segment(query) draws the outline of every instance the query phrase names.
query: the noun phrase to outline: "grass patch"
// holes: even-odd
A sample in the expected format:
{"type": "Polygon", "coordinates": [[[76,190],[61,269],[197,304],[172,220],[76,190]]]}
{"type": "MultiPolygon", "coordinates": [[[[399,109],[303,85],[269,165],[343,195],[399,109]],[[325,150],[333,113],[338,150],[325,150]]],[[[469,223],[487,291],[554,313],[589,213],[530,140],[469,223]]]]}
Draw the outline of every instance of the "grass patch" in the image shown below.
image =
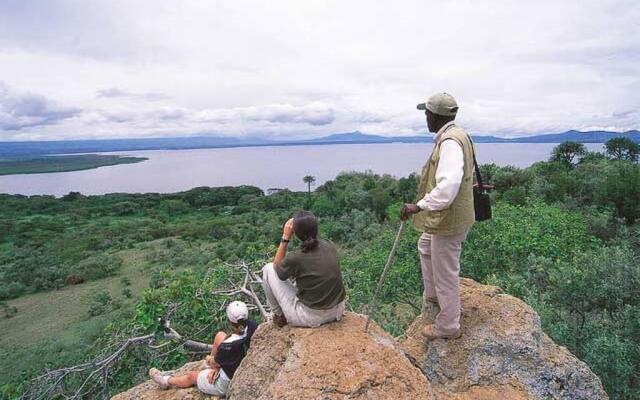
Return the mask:
{"type": "Polygon", "coordinates": [[[0,386],[40,372],[46,367],[57,367],[75,363],[84,358],[94,341],[102,332],[105,326],[119,314],[133,311],[137,298],[148,285],[151,269],[145,257],[155,243],[144,249],[135,248],[121,251],[117,253],[125,262],[118,275],[77,285],[67,286],[59,290],[30,294],[6,302],[11,306],[15,306],[18,310],[17,314],[11,318],[0,318],[0,360],[0,386]],[[123,305],[119,308],[91,318],[88,313],[92,297],[100,291],[106,291],[123,305]],[[131,298],[124,296],[121,291],[126,287],[132,293],[131,298]]]}

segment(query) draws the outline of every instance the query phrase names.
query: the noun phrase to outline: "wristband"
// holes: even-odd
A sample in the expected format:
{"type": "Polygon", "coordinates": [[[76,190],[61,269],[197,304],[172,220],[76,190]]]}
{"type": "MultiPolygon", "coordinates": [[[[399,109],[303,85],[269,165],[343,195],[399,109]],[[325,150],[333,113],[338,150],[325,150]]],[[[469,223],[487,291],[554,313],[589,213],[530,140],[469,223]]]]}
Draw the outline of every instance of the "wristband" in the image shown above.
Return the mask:
{"type": "Polygon", "coordinates": [[[284,243],[289,243],[290,241],[289,239],[281,238],[281,241],[279,242],[284,243]]]}

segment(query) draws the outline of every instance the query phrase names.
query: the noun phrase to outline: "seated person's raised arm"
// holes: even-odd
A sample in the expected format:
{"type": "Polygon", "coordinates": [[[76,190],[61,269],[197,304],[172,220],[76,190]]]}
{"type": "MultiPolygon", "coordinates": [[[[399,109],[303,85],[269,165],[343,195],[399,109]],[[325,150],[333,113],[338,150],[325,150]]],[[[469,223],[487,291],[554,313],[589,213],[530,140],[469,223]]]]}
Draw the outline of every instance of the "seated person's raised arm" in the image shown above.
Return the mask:
{"type": "Polygon", "coordinates": [[[285,262],[283,266],[283,260],[285,259],[289,242],[291,240],[293,233],[293,217],[284,224],[282,237],[274,258],[273,264],[278,276],[282,280],[286,280],[291,276],[290,269],[287,267],[285,262]]]}

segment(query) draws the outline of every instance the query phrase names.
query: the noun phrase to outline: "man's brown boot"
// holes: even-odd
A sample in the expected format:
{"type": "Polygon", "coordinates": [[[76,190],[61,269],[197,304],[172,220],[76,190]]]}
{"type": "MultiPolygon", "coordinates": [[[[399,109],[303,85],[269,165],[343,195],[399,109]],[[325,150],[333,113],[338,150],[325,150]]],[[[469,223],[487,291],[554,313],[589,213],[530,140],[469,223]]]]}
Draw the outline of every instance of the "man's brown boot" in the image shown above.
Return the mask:
{"type": "Polygon", "coordinates": [[[433,324],[429,324],[424,327],[422,332],[428,342],[429,341],[440,338],[443,339],[456,339],[461,337],[461,329],[458,329],[456,332],[446,333],[440,330],[433,324]]]}

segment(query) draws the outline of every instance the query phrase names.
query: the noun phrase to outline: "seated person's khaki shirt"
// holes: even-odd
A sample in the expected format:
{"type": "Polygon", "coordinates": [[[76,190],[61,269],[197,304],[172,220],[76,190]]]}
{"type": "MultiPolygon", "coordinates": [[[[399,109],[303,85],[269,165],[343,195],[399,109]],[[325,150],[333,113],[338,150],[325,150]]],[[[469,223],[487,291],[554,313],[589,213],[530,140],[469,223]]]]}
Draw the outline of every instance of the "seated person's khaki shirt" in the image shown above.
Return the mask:
{"type": "Polygon", "coordinates": [[[290,251],[275,268],[278,276],[282,281],[292,277],[296,279],[297,295],[298,299],[306,306],[313,309],[331,309],[345,299],[345,289],[343,284],[338,253],[334,243],[319,238],[317,247],[305,253],[300,250],[290,251]]]}

